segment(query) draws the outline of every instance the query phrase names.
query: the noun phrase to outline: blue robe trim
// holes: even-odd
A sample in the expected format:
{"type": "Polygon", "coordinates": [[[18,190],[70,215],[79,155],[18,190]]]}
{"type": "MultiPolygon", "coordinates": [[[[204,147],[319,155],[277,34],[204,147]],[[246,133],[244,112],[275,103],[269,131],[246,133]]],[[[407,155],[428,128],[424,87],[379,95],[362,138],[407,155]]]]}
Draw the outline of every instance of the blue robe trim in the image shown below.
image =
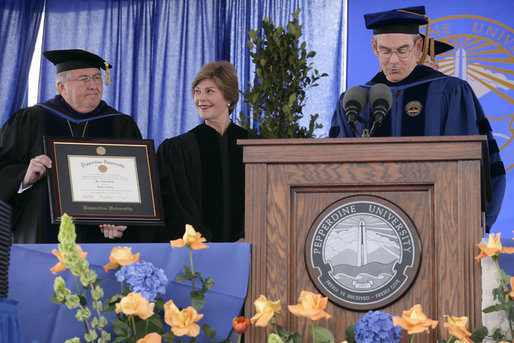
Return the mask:
{"type": "Polygon", "coordinates": [[[49,111],[50,111],[62,118],[70,121],[76,123],[81,123],[97,119],[114,116],[121,115],[123,114],[118,112],[101,115],[100,115],[90,118],[79,119],[75,119],[55,109],[41,103],[39,103],[34,106],[39,106],[44,108],[49,111]]]}

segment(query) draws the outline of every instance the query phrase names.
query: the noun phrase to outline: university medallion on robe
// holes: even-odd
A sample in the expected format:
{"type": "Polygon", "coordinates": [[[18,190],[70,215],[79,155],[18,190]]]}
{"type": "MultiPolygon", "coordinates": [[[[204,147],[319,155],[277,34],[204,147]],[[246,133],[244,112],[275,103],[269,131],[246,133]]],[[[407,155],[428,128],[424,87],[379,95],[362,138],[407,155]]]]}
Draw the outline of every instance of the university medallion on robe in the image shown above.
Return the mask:
{"type": "Polygon", "coordinates": [[[309,275],[319,291],[336,304],[350,309],[367,310],[382,307],[398,299],[409,287],[415,279],[421,261],[421,242],[417,231],[412,221],[398,206],[382,198],[371,196],[352,196],[338,201],[327,208],[321,213],[311,227],[306,240],[305,249],[306,262],[309,275]]]}
{"type": "Polygon", "coordinates": [[[405,111],[409,117],[414,117],[418,116],[421,112],[423,108],[423,106],[420,101],[415,100],[407,103],[405,107],[405,111]]]}

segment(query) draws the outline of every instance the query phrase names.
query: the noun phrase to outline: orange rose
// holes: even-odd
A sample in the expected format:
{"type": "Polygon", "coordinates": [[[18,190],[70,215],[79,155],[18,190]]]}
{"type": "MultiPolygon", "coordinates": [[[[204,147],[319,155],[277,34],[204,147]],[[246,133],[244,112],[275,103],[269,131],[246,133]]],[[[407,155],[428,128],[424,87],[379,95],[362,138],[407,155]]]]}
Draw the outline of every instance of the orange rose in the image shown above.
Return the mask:
{"type": "Polygon", "coordinates": [[[429,327],[435,328],[438,322],[430,319],[424,314],[422,310],[421,305],[417,304],[407,311],[403,311],[402,317],[393,316],[393,325],[398,327],[398,325],[407,330],[408,334],[413,334],[423,332],[429,332],[429,327]]]}
{"type": "Polygon", "coordinates": [[[139,293],[131,293],[126,296],[122,298],[120,302],[115,304],[115,312],[118,313],[122,312],[127,315],[136,315],[144,320],[150,318],[154,313],[154,303],[150,303],[139,293]]]}
{"type": "MultiPolygon", "coordinates": [[[[50,271],[54,274],[63,271],[67,269],[63,262],[62,261],[63,256],[58,250],[54,249],[53,248],[52,252],[59,260],[59,262],[51,268],[50,267],[50,271]]],[[[85,259],[87,255],[87,252],[83,252],[82,248],[78,245],[76,245],[76,250],[79,252],[80,258],[85,259]]]]}
{"type": "Polygon", "coordinates": [[[180,337],[186,335],[190,337],[197,337],[200,332],[200,328],[198,324],[196,324],[203,316],[203,314],[198,314],[194,308],[190,306],[182,310],[178,309],[172,300],[171,300],[164,304],[164,310],[165,312],[164,317],[167,324],[171,326],[171,329],[174,335],[180,337]]]}
{"type": "Polygon", "coordinates": [[[109,270],[119,268],[117,267],[128,265],[139,261],[140,253],[133,255],[131,247],[122,247],[118,246],[113,248],[109,257],[110,261],[108,264],[103,267],[106,272],[109,270]]]}
{"type": "Polygon", "coordinates": [[[202,243],[207,240],[201,236],[201,233],[195,231],[194,227],[186,223],[186,231],[182,238],[175,240],[170,241],[172,247],[182,247],[188,245],[190,245],[192,249],[196,250],[208,248],[208,246],[202,243]]]}
{"type": "Polygon", "coordinates": [[[448,327],[449,334],[457,338],[463,343],[474,343],[470,338],[471,334],[467,329],[469,324],[469,319],[465,316],[461,317],[457,317],[445,315],[447,318],[447,323],[444,323],[444,327],[448,327]]]}
{"type": "Polygon", "coordinates": [[[475,256],[475,258],[478,262],[482,258],[489,256],[496,256],[501,253],[506,253],[510,254],[514,253],[514,247],[503,247],[500,239],[501,233],[497,233],[497,235],[490,233],[488,241],[486,246],[481,242],[477,245],[481,251],[479,255],[475,256]]]}
{"type": "Polygon", "coordinates": [[[244,317],[245,316],[241,316],[239,317],[234,317],[232,324],[234,329],[238,334],[242,334],[248,330],[250,324],[249,320],[244,317]]]}
{"type": "Polygon", "coordinates": [[[136,343],[162,343],[162,336],[155,332],[153,332],[146,335],[146,336],[138,340],[136,343]]]}
{"type": "Polygon", "coordinates": [[[264,295],[261,295],[254,303],[257,313],[250,319],[251,323],[257,326],[262,327],[266,327],[271,319],[275,314],[279,314],[281,310],[280,300],[276,301],[268,301],[264,295]]]}
{"type": "Polygon", "coordinates": [[[288,308],[291,313],[297,316],[301,317],[305,317],[315,321],[324,318],[328,319],[332,317],[332,316],[324,311],[327,305],[328,297],[323,297],[319,294],[315,294],[311,292],[307,291],[302,291],[298,300],[300,304],[294,305],[289,305],[288,308]]]}

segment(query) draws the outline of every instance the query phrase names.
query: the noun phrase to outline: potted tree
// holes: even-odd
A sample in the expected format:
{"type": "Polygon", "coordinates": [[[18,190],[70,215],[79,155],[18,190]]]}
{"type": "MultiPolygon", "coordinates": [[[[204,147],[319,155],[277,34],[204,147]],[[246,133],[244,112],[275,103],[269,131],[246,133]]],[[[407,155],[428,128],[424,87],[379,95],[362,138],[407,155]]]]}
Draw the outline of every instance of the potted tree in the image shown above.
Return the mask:
{"type": "Polygon", "coordinates": [[[247,42],[252,60],[255,65],[255,76],[253,82],[243,94],[245,104],[250,113],[246,114],[241,112],[239,121],[240,125],[267,138],[306,138],[314,136],[314,130],[323,127],[317,121],[319,114],[311,115],[308,128],[301,126],[299,122],[303,117],[302,111],[306,100],[306,89],[318,86],[318,80],[328,75],[313,68],[311,60],[315,55],[315,51],[307,51],[305,42],[299,43],[302,35],[302,25],[298,24],[299,9],[292,15],[293,19],[287,25],[286,30],[281,26],[276,27],[272,19],[264,18],[261,29],[249,31],[250,40],[247,42]],[[253,118],[253,127],[250,127],[250,118],[253,118]]]}

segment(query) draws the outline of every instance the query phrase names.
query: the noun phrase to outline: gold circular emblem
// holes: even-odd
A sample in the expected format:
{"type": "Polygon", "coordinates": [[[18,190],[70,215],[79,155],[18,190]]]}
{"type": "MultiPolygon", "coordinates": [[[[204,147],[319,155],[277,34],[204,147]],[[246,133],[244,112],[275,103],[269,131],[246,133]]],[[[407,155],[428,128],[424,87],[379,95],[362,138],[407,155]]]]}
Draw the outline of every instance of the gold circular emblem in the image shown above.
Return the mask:
{"type": "Polygon", "coordinates": [[[101,173],[105,173],[107,171],[107,167],[104,165],[100,165],[99,164],[98,169],[101,173]]]}
{"type": "Polygon", "coordinates": [[[405,109],[406,113],[411,117],[415,117],[419,115],[421,113],[423,106],[421,103],[421,102],[414,100],[415,101],[411,101],[406,104],[405,109]]]}
{"type": "Polygon", "coordinates": [[[104,147],[100,146],[98,147],[97,147],[96,151],[98,155],[105,155],[106,151],[106,149],[104,147]]]}

